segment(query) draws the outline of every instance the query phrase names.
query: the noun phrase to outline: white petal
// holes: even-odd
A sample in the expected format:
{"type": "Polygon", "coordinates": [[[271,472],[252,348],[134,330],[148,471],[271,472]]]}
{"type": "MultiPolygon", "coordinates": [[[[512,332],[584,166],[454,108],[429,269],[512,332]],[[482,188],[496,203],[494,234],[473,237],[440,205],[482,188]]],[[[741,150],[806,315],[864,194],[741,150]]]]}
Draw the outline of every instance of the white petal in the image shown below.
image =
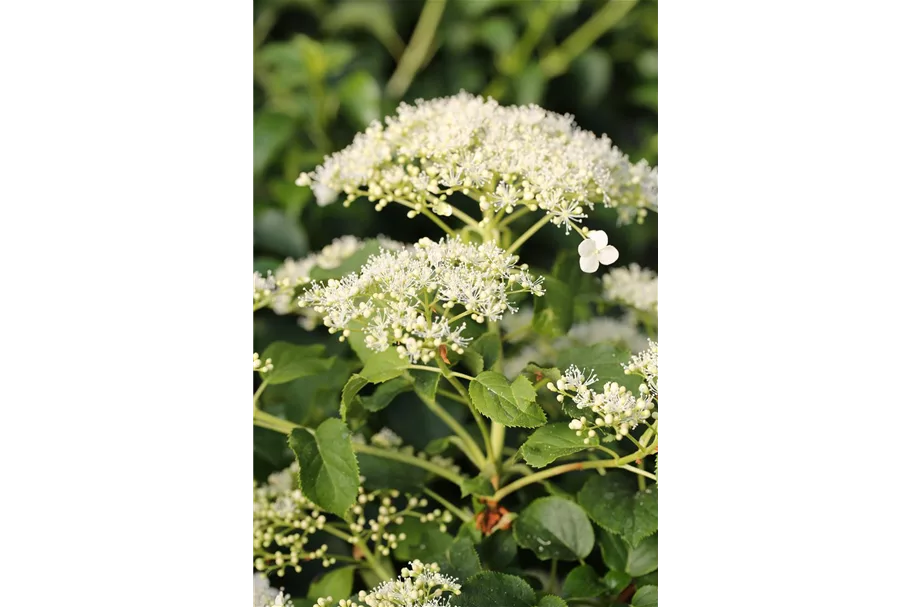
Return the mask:
{"type": "Polygon", "coordinates": [[[597,247],[594,241],[590,239],[584,239],[578,247],[578,252],[580,256],[596,255],[597,251],[597,247]]]}
{"type": "Polygon", "coordinates": [[[614,263],[619,257],[619,252],[616,247],[611,245],[604,248],[599,251],[598,258],[601,264],[606,265],[614,263]]]}
{"type": "Polygon", "coordinates": [[[589,256],[584,256],[580,257],[580,267],[582,271],[588,273],[592,273],[596,272],[599,266],[598,259],[596,255],[591,255],[589,256]]]}
{"type": "Polygon", "coordinates": [[[590,231],[588,235],[595,243],[598,250],[602,249],[608,245],[608,238],[607,234],[603,231],[599,230],[590,231]]]}

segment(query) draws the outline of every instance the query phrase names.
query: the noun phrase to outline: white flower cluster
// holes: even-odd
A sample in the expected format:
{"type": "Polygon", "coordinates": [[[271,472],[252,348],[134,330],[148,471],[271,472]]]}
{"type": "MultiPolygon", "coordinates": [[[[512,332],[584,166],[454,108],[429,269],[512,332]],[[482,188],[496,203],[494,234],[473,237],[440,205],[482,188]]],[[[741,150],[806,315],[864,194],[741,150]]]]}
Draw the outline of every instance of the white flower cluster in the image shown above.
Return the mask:
{"type": "Polygon", "coordinates": [[[253,355],[253,370],[258,371],[262,373],[267,373],[272,370],[274,367],[271,357],[261,361],[258,353],[254,352],[253,355]]]}
{"type": "Polygon", "coordinates": [[[284,594],[283,590],[276,589],[271,587],[268,580],[264,575],[253,573],[253,607],[293,607],[290,597],[284,594]]]}
{"type": "MultiPolygon", "coordinates": [[[[435,563],[425,564],[418,560],[414,560],[401,570],[401,575],[398,579],[386,581],[368,592],[360,591],[356,601],[344,599],[338,601],[338,607],[448,607],[450,603],[447,594],[460,595],[461,585],[457,579],[440,573],[440,567],[435,563]]],[[[313,607],[330,607],[333,603],[332,597],[319,598],[313,607]]]]}
{"type": "Polygon", "coordinates": [[[302,293],[298,303],[303,307],[311,307],[321,315],[330,333],[341,332],[343,341],[353,331],[364,332],[366,346],[378,353],[394,346],[401,358],[428,363],[443,345],[461,354],[470,340],[462,335],[467,324],[456,325],[458,320],[469,315],[477,322],[497,321],[507,312],[515,312],[507,297],[524,292],[540,295],[544,294],[543,278],[533,278],[524,266],[517,266],[518,257],[507,253],[490,241],[481,245],[466,243],[456,238],[448,238],[435,243],[425,237],[412,248],[396,252],[385,251],[370,258],[360,271],[338,280],[316,283],[302,293]],[[453,315],[456,305],[465,309],[453,315]]]}
{"type": "Polygon", "coordinates": [[[634,374],[642,376],[646,381],[649,389],[653,396],[657,397],[658,391],[658,345],[656,341],[649,340],[647,349],[632,357],[629,363],[623,366],[626,374],[634,374]]]}
{"type": "MultiPolygon", "coordinates": [[[[272,297],[270,305],[276,313],[282,315],[294,312],[301,315],[300,324],[304,329],[313,330],[318,324],[321,317],[311,309],[296,305],[295,288],[309,284],[311,280],[311,273],[315,268],[328,269],[336,268],[364,247],[367,242],[350,235],[345,235],[333,240],[333,242],[320,250],[300,259],[287,258],[283,264],[274,271],[274,281],[291,286],[272,297]]],[[[405,245],[381,235],[376,237],[381,249],[388,250],[401,250],[405,245]]]]}
{"type": "Polygon", "coordinates": [[[394,201],[412,209],[412,217],[425,208],[443,216],[453,213],[446,197],[457,191],[477,200],[482,210],[492,209],[509,213],[520,206],[545,210],[556,224],[567,228],[586,217],[584,210],[598,204],[616,208],[622,224],[646,217],[647,210],[657,210],[658,172],[643,161],[634,164],[604,135],[599,137],[576,126],[573,115],[549,112],[535,105],[501,106],[495,101],[463,92],[458,95],[398,106],[396,115],[385,118],[385,125],[375,121],[345,149],[330,156],[311,173],[302,173],[295,183],[312,188],[319,206],[333,203],[342,191],[347,195],[346,204],[363,195],[380,209],[394,201]]]}
{"type": "Polygon", "coordinates": [[[570,366],[556,383],[551,382],[547,384],[548,389],[557,393],[557,400],[562,403],[568,395],[579,409],[590,409],[595,418],[591,421],[584,417],[572,420],[568,426],[576,432],[577,436],[585,436],[585,444],[598,435],[597,429],[613,429],[618,439],[627,434],[640,423],[658,415],[654,412],[655,402],[646,385],[642,383],[638,396],[616,382],[606,382],[601,392],[591,390],[588,386],[597,383],[597,376],[593,373],[587,374],[574,365],[570,366]]]}
{"type": "Polygon", "coordinates": [[[270,273],[264,276],[258,272],[253,272],[253,307],[254,311],[272,304],[276,298],[286,295],[290,295],[293,291],[293,284],[290,280],[284,279],[278,279],[270,273]]]}
{"type": "Polygon", "coordinates": [[[429,505],[426,499],[402,494],[397,490],[381,490],[367,492],[360,486],[357,502],[351,509],[353,518],[349,525],[351,533],[350,542],[355,544],[360,538],[375,545],[374,552],[387,557],[397,547],[399,542],[408,538],[405,533],[393,531],[391,527],[403,524],[406,517],[416,518],[423,523],[434,523],[445,533],[447,524],[452,522],[452,515],[447,511],[443,512],[438,509],[428,512],[420,511],[429,505]],[[401,499],[405,500],[403,507],[398,506],[395,501],[401,499]]]}
{"type": "Polygon", "coordinates": [[[652,314],[657,314],[658,298],[658,280],[657,273],[649,269],[642,268],[637,264],[633,263],[626,267],[615,268],[603,277],[604,293],[607,300],[618,302],[640,311],[652,314]]]}
{"type": "Polygon", "coordinates": [[[258,485],[254,482],[253,530],[254,568],[265,573],[275,572],[281,577],[289,566],[300,573],[302,562],[319,558],[326,567],[334,563],[335,559],[326,557],[328,546],[322,545],[310,551],[307,545],[312,535],[323,528],[326,523],[326,516],[319,508],[305,497],[297,486],[298,465],[295,461],[289,468],[271,475],[266,484],[258,485]]]}

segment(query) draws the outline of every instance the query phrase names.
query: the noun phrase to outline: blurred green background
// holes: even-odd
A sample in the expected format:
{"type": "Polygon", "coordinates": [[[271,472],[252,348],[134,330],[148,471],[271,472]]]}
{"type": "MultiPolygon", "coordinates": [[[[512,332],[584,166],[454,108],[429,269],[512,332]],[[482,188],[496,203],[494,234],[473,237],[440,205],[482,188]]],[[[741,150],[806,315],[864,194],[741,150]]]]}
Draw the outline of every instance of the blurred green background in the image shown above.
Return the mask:
{"type": "MultiPolygon", "coordinates": [[[[495,97],[502,104],[534,103],[552,111],[574,114],[580,127],[611,137],[634,161],[644,158],[657,166],[657,1],[623,0],[274,0],[254,1],[254,265],[257,270],[273,269],[286,257],[300,257],[346,233],[364,237],[381,234],[409,243],[423,236],[440,237],[443,233],[423,216],[410,221],[394,206],[378,214],[367,201],[357,201],[347,210],[340,203],[321,208],[314,203],[310,189],[293,185],[298,173],[315,168],[325,155],[346,147],[364,126],[393,112],[399,103],[456,94],[461,90],[495,97]]],[[[618,265],[636,262],[657,270],[657,215],[650,214],[644,225],[617,227],[615,212],[601,208],[585,224],[606,231],[622,253],[618,265]]],[[[554,227],[540,231],[523,250],[523,261],[549,268],[556,250],[568,246],[562,230],[554,227]]]]}

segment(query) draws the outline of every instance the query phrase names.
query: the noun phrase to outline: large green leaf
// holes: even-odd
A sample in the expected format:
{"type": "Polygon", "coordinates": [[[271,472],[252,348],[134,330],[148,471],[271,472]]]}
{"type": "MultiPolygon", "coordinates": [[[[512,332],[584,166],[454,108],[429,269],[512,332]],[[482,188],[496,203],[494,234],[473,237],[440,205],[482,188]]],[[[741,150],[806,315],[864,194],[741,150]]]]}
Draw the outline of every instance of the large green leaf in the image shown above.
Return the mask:
{"type": "Polygon", "coordinates": [[[522,511],[514,526],[516,540],[519,545],[532,550],[542,561],[554,558],[561,560],[583,560],[591,551],[594,545],[594,532],[586,514],[578,505],[571,501],[563,498],[553,496],[537,499],[522,511]]]}
{"type": "Polygon", "coordinates": [[[438,523],[422,523],[417,519],[408,517],[404,520],[403,524],[395,526],[392,530],[396,533],[404,533],[407,537],[399,542],[393,553],[396,559],[400,561],[408,561],[418,559],[427,562],[431,562],[432,557],[445,551],[452,545],[455,540],[452,536],[440,530],[438,523]]]}
{"type": "Polygon", "coordinates": [[[500,338],[498,333],[488,332],[473,341],[465,353],[464,363],[473,374],[478,376],[484,369],[491,370],[500,357],[500,338]]]}
{"type": "MultiPolygon", "coordinates": [[[[521,447],[521,453],[527,463],[532,467],[541,468],[561,457],[585,450],[592,446],[584,443],[584,437],[576,436],[576,431],[570,428],[567,422],[557,422],[538,428],[521,447]]],[[[597,438],[590,438],[589,441],[597,441],[597,438]]]]}
{"type": "Polygon", "coordinates": [[[553,595],[547,595],[542,597],[539,603],[538,602],[538,607],[567,607],[567,603],[561,598],[553,595]]]}
{"type": "Polygon", "coordinates": [[[349,340],[352,348],[365,366],[357,373],[371,383],[381,383],[402,375],[410,364],[409,360],[400,358],[395,348],[391,347],[381,352],[377,352],[366,347],[362,333],[353,333],[349,340]]]}
{"type": "Polygon", "coordinates": [[[331,596],[334,597],[347,597],[351,595],[353,587],[354,573],[356,567],[352,565],[331,570],[312,582],[308,591],[308,596],[314,603],[318,598],[331,596]]]}
{"type": "Polygon", "coordinates": [[[458,607],[533,607],[536,603],[534,590],[528,583],[516,576],[493,572],[482,572],[464,581],[458,601],[458,607]]]}
{"type": "Polygon", "coordinates": [[[605,382],[614,381],[636,392],[642,378],[625,374],[622,364],[629,361],[629,353],[605,344],[598,344],[591,346],[576,347],[560,351],[557,358],[557,366],[563,370],[574,364],[581,368],[595,372],[598,378],[596,384],[591,387],[599,391],[605,382]]]}
{"type": "Polygon", "coordinates": [[[308,429],[298,428],[294,429],[289,438],[289,445],[297,457],[300,467],[299,479],[302,492],[313,502],[328,512],[342,516],[357,498],[359,482],[359,472],[350,439],[350,432],[343,422],[335,418],[330,418],[323,422],[312,435],[308,429]]]}
{"type": "Polygon", "coordinates": [[[428,559],[439,564],[442,574],[450,575],[462,580],[466,580],[470,577],[482,571],[480,561],[471,540],[466,537],[459,537],[447,548],[439,554],[428,559]]]}
{"type": "Polygon", "coordinates": [[[566,334],[573,323],[574,311],[573,292],[565,282],[549,276],[546,279],[546,293],[540,297],[535,297],[534,306],[534,312],[532,326],[537,333],[546,337],[558,337],[566,334]]]}
{"type": "Polygon", "coordinates": [[[411,389],[412,385],[410,381],[404,377],[397,377],[379,385],[372,395],[360,397],[366,410],[372,412],[376,412],[381,410],[388,406],[396,396],[411,389]]]}
{"type": "Polygon", "coordinates": [[[598,534],[599,544],[604,562],[611,570],[623,572],[632,577],[640,577],[658,569],[658,538],[657,534],[647,537],[635,548],[629,547],[621,537],[601,529],[598,534]]]}
{"type": "Polygon", "coordinates": [[[586,510],[593,521],[608,531],[621,535],[626,542],[634,548],[646,537],[655,533],[658,528],[658,492],[657,485],[651,485],[644,491],[639,491],[632,476],[621,471],[612,471],[603,476],[594,476],[589,479],[578,494],[579,504],[586,510]]]}
{"type": "Polygon", "coordinates": [[[530,428],[540,426],[546,423],[546,418],[542,409],[535,401],[536,395],[534,388],[526,377],[521,376],[511,383],[501,374],[486,370],[469,383],[469,392],[472,402],[481,414],[508,427],[525,427],[530,428]]]}
{"type": "Polygon", "coordinates": [[[478,553],[486,567],[492,570],[502,570],[509,566],[515,558],[517,553],[517,545],[513,533],[505,530],[495,532],[489,536],[484,538],[478,548],[478,553]]]}
{"type": "Polygon", "coordinates": [[[321,345],[298,345],[280,341],[271,343],[260,356],[261,360],[271,359],[274,369],[266,374],[264,380],[271,385],[285,383],[305,376],[318,374],[328,371],[333,365],[335,361],[334,357],[325,357],[324,352],[325,348],[321,345]]]}
{"type": "Polygon", "coordinates": [[[648,585],[639,588],[632,598],[630,605],[633,607],[658,607],[658,590],[657,586],[648,585]]]}
{"type": "Polygon", "coordinates": [[[563,585],[563,596],[569,598],[574,598],[595,597],[605,593],[607,589],[601,580],[594,568],[588,565],[579,565],[568,573],[563,585]]]}

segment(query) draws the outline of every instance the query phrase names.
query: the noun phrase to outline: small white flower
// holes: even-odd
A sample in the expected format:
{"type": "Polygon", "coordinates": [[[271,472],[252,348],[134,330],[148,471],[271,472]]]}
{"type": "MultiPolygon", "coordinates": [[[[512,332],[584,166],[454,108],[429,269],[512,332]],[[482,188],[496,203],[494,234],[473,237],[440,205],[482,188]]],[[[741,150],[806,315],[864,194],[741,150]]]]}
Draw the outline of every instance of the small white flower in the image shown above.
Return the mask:
{"type": "Polygon", "coordinates": [[[608,236],[604,231],[598,230],[589,232],[589,238],[587,238],[579,245],[578,250],[580,257],[580,268],[587,273],[595,273],[600,265],[608,265],[616,261],[619,257],[619,251],[613,246],[608,244],[608,236]]]}

